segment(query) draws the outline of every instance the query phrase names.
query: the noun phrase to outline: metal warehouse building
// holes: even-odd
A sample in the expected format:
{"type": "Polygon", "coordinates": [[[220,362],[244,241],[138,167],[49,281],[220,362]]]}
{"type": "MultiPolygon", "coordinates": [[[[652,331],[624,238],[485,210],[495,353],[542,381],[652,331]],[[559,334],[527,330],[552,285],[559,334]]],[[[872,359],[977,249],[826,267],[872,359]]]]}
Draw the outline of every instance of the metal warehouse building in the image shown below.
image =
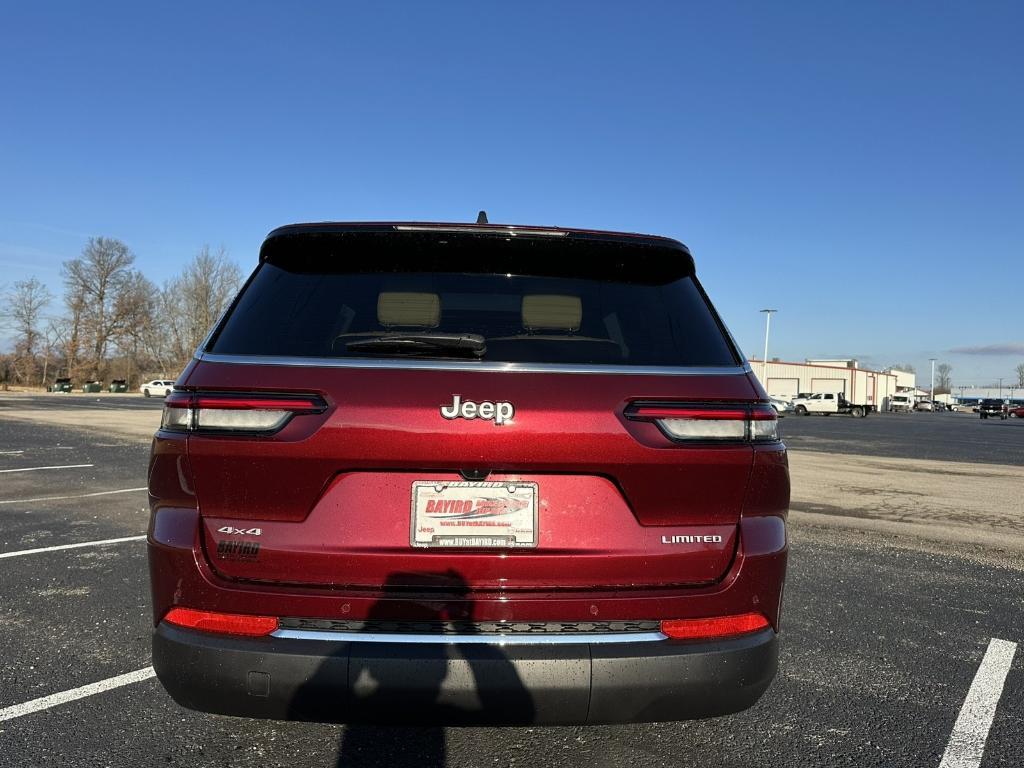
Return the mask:
{"type": "Polygon", "coordinates": [[[856,359],[830,360],[808,360],[803,363],[774,361],[767,362],[767,371],[763,360],[751,359],[750,366],[770,396],[791,400],[801,393],[842,393],[846,399],[853,403],[872,406],[879,410],[888,410],[890,396],[914,387],[914,375],[899,371],[881,372],[859,367],[856,359]]]}

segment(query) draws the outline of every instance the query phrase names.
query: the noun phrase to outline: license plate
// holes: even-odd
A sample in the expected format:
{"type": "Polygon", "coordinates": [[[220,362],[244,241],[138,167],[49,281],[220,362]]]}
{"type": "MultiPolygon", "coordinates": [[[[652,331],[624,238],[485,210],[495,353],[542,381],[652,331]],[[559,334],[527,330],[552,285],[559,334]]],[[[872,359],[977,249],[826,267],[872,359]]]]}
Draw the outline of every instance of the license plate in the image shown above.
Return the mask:
{"type": "Polygon", "coordinates": [[[411,543],[414,547],[458,548],[520,548],[537,546],[537,484],[532,482],[449,482],[415,481],[412,488],[411,543]]]}

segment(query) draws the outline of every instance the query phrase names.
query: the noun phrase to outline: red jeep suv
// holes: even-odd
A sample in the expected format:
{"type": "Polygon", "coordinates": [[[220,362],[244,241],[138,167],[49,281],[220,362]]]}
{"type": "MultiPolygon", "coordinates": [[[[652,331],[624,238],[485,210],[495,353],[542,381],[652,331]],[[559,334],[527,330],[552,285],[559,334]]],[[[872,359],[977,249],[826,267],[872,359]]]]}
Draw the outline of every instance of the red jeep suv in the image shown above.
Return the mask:
{"type": "Polygon", "coordinates": [[[340,722],[439,724],[580,724],[676,720],[734,713],[755,703],[774,678],[787,547],[788,467],[773,408],[695,277],[693,259],[683,244],[659,237],[567,229],[489,225],[328,223],[285,226],[266,237],[256,270],[167,397],[149,468],[151,522],[148,539],[155,626],[153,661],[159,680],[179,704],[202,711],[253,717],[340,722]]]}

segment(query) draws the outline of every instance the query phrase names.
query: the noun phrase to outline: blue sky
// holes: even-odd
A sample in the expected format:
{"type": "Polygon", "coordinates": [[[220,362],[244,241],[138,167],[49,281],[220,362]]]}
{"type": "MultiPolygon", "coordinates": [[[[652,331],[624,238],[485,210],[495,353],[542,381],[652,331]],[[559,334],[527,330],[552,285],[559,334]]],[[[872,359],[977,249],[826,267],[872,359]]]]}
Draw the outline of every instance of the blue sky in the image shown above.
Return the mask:
{"type": "Polygon", "coordinates": [[[18,3],[6,7],[0,42],[0,285],[36,275],[60,293],[60,262],[77,255],[90,234],[121,238],[138,254],[137,265],[159,284],[205,243],[224,247],[248,270],[266,231],[290,221],[330,219],[470,220],[482,206],[494,221],[646,231],[680,238],[693,249],[701,278],[747,354],[761,354],[764,306],[775,307],[770,355],[785,358],[856,356],[877,366],[907,360],[924,372],[931,355],[952,364],[954,384],[984,384],[1024,361],[1024,99],[1022,95],[1024,6],[1019,3],[421,3],[236,3],[18,3]]]}

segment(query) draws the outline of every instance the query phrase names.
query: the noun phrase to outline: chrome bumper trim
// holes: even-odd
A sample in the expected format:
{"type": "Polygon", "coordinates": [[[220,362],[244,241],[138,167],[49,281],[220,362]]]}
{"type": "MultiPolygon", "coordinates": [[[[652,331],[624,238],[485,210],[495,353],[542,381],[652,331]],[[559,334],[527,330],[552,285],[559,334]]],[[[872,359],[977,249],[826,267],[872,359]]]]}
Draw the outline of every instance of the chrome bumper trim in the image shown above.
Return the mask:
{"type": "Polygon", "coordinates": [[[752,371],[748,365],[716,366],[645,366],[547,363],[524,363],[493,361],[456,361],[401,358],[397,359],[341,357],[302,357],[226,354],[211,353],[198,350],[194,356],[196,360],[212,363],[295,367],[464,371],[522,373],[548,373],[682,376],[731,376],[748,374],[752,371]]]}
{"type": "Polygon", "coordinates": [[[511,634],[439,634],[383,633],[279,629],[271,634],[273,638],[341,642],[432,644],[545,645],[626,643],[643,642],[655,642],[668,639],[660,632],[592,633],[541,634],[537,633],[511,634]]]}

